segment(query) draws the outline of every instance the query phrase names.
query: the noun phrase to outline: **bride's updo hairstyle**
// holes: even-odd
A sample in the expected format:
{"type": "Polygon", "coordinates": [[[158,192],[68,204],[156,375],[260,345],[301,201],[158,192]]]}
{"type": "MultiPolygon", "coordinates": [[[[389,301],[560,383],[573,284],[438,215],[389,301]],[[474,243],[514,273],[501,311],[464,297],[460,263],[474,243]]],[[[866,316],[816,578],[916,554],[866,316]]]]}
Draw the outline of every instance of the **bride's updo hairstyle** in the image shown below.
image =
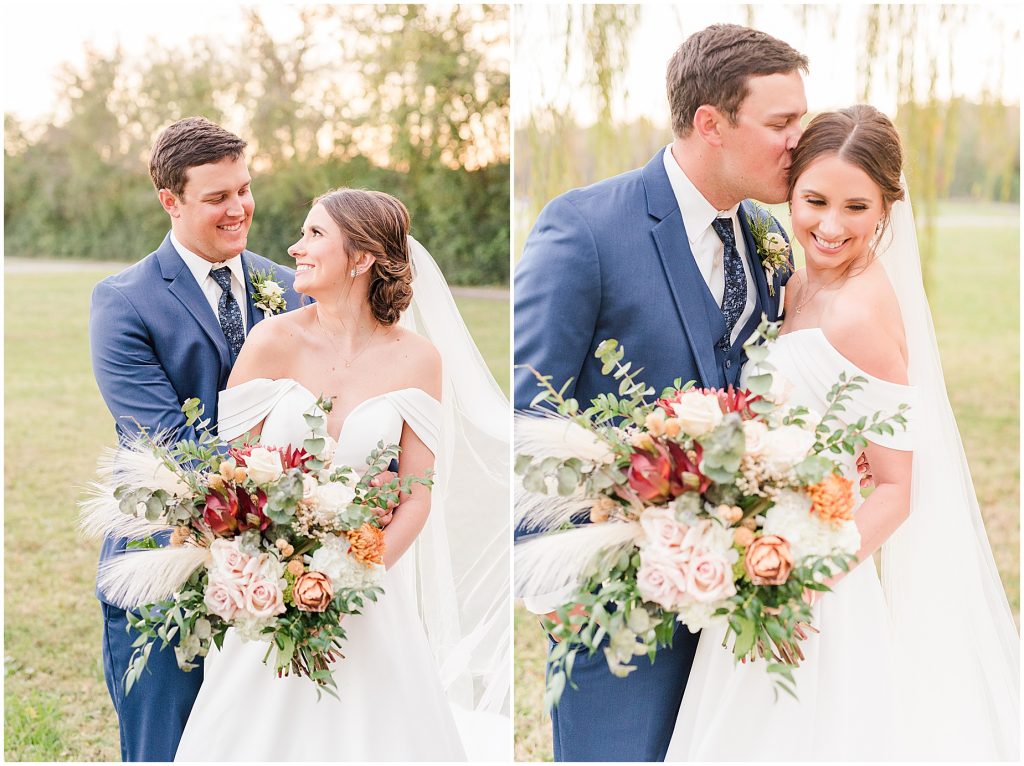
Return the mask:
{"type": "Polygon", "coordinates": [[[880,188],[884,209],[884,227],[888,222],[888,215],[893,203],[904,198],[904,194],[900,179],[903,162],[903,153],[899,134],[890,119],[871,105],[855,105],[836,111],[819,114],[808,124],[792,154],[788,198],[792,197],[797,180],[810,165],[820,157],[833,155],[862,169],[880,188]]]}
{"type": "Polygon", "coordinates": [[[315,200],[314,204],[321,204],[344,234],[346,255],[352,261],[365,251],[375,257],[368,289],[368,299],[373,316],[384,326],[394,325],[411,302],[413,277],[408,242],[410,216],[403,203],[390,195],[377,191],[341,188],[329,191],[315,200]]]}

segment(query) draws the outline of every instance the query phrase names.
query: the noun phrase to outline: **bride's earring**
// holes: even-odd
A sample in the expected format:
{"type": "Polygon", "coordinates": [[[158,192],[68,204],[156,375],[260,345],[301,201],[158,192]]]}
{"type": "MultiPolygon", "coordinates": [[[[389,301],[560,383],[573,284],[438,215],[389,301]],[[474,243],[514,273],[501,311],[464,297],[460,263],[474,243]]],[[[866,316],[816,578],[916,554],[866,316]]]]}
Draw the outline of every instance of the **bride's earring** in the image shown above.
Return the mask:
{"type": "Polygon", "coordinates": [[[357,268],[353,268],[350,273],[350,276],[354,278],[358,276],[358,270],[357,268]]]}

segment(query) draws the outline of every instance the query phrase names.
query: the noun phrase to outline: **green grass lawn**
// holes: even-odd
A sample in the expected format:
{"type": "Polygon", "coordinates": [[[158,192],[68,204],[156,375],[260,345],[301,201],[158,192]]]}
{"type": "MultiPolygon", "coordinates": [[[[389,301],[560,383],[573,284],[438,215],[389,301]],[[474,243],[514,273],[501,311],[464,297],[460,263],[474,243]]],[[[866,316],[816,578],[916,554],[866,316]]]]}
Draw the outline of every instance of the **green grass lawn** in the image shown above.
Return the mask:
{"type": "MultiPolygon", "coordinates": [[[[952,203],[940,205],[940,214],[956,217],[939,229],[937,257],[931,269],[930,299],[949,395],[958,422],[995,558],[1015,616],[1020,609],[1019,572],[1020,511],[1019,482],[1019,221],[1008,207],[952,203]]],[[[515,617],[515,711],[516,760],[552,761],[550,723],[542,708],[546,644],[535,617],[518,606],[515,617]]]]}
{"type": "MultiPolygon", "coordinates": [[[[82,540],[76,531],[77,501],[93,473],[101,448],[115,444],[113,424],[91,375],[87,334],[88,306],[92,287],[106,272],[91,267],[71,273],[5,274],[5,688],[5,758],[18,761],[79,760],[119,760],[118,725],[104,684],[100,654],[101,611],[92,590],[99,544],[82,540]]],[[[459,299],[458,303],[484,357],[504,390],[508,392],[509,305],[507,300],[459,299]]]]}

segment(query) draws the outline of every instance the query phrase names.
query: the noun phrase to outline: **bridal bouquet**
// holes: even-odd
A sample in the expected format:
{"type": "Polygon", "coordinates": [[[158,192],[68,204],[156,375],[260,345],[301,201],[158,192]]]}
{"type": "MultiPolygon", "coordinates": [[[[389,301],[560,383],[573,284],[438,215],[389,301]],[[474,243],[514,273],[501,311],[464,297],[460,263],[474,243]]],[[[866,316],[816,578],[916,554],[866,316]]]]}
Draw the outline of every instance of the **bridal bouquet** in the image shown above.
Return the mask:
{"type": "Polygon", "coordinates": [[[544,626],[561,641],[551,651],[545,705],[556,705],[570,677],[576,648],[584,647],[593,654],[607,637],[604,654],[611,671],[623,677],[634,669],[628,662],[670,643],[677,620],[694,632],[718,623],[726,628],[725,641],[738,662],[765,658],[776,687],[796,696],[792,670],[803,657],[798,643],[813,616],[804,591],[827,591],[826,579],[853,564],[861,540],[853,518],[854,488],[833,456],[865,446],[864,432],[893,433],[893,425],[905,425],[905,405],[895,414],[843,425],[836,414],[867,379],[841,376],[828,395],[829,408],[821,417],[801,406],[787,406],[785,391],[772,378],[767,345],[778,336],[779,324],[764,322],[744,348],[755,371],[744,390],[697,389],[678,380],[651,402],[655,391],[638,382],[616,341],[606,340],[595,353],[619,384],[617,393],[600,394],[586,410],[554,388],[549,377],[535,372],[542,390],[534,402],[548,401],[557,411],[541,417],[516,416],[516,472],[522,477],[516,499],[517,524],[536,533],[515,548],[518,595],[561,594],[566,602],[544,626]]]}
{"type": "Polygon", "coordinates": [[[82,504],[81,527],[88,536],[132,537],[128,552],[101,567],[98,584],[112,603],[138,611],[127,619],[140,634],[125,678],[127,694],[139,679],[157,641],[163,650],[177,637],[174,649],[179,667],[187,671],[215,645],[220,648],[228,628],[235,628],[243,641],[266,640],[279,676],[294,673],[308,678],[335,696],[338,690],[328,663],[339,657],[345,634],[341,617],[359,613],[366,600],[374,601],[382,592],[384,538],[375,509],[386,509],[415,484],[431,484],[428,476],[373,482],[398,455],[398,447],[379,443],[366,460],[368,468],[361,475],[349,466],[331,466],[334,443],[324,427],[331,402],[320,399],[304,417],[312,432],[301,449],[222,442],[210,432],[197,399],[183,406],[189,425],[198,424],[199,440],[169,444],[144,432],[133,444],[111,452],[101,463],[100,480],[91,486],[91,497],[82,504]],[[153,535],[169,532],[169,545],[161,548],[153,535]]]}

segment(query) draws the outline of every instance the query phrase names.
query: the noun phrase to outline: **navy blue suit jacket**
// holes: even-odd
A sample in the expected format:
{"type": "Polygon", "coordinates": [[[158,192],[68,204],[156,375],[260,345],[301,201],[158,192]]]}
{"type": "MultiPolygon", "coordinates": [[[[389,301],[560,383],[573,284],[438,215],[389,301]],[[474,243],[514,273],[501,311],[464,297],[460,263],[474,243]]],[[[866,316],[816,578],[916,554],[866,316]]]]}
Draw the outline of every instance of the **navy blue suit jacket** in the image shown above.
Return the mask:
{"type": "MultiPolygon", "coordinates": [[[[624,360],[644,369],[639,378],[659,392],[678,378],[705,386],[736,385],[744,358],[740,341],[726,354],[715,347],[725,328],[724,319],[693,258],[681,213],[663,164],[662,148],[645,167],[556,197],[543,209],[528,239],[515,276],[515,408],[525,409],[540,389],[526,364],[551,377],[556,388],[572,377],[566,396],[575,396],[583,407],[597,394],[613,390],[614,380],[601,374],[601,363],[593,356],[600,342],[615,337],[625,349],[624,360]]],[[[748,225],[753,205],[744,201],[738,216],[756,289],[756,309],[738,338],[749,337],[765,312],[771,320],[778,319],[780,288],[787,275],[775,273],[773,297],[748,225]]],[[[773,230],[786,235],[773,218],[773,230]]]]}
{"type": "MultiPolygon", "coordinates": [[[[198,438],[193,428],[187,425],[181,407],[186,398],[199,397],[204,407],[204,416],[216,424],[218,392],[226,386],[233,361],[220,322],[188,267],[172,245],[169,233],[158,249],[135,264],[97,284],[92,295],[89,326],[93,370],[101,394],[115,420],[119,441],[124,441],[137,433],[136,421],[152,433],[168,433],[173,441],[198,438]]],[[[300,298],[293,288],[294,272],[254,253],[244,250],[241,256],[246,279],[248,330],[265,317],[262,310],[254,306],[250,270],[272,271],[275,279],[286,288],[284,297],[289,310],[298,307],[300,298]]],[[[124,550],[125,540],[106,539],[101,550],[101,562],[124,550]]]]}

